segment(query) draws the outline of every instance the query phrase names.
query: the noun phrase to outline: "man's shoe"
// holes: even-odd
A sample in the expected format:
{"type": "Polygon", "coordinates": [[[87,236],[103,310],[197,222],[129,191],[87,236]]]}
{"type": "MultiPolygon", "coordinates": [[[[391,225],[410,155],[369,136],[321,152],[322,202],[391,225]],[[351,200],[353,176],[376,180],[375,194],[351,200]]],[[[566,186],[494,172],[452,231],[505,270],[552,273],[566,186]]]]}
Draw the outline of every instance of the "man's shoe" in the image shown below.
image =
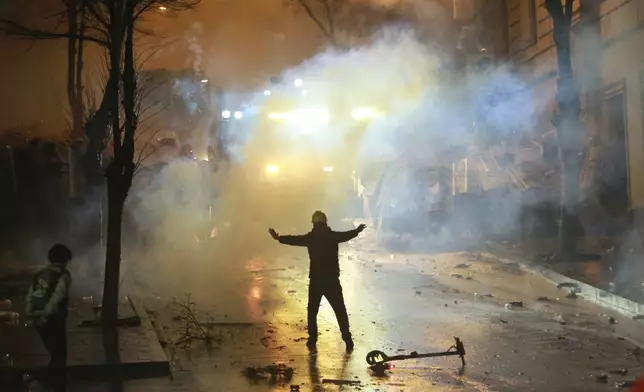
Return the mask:
{"type": "Polygon", "coordinates": [[[316,348],[316,344],[317,344],[316,340],[308,339],[306,345],[310,350],[315,350],[316,348]]]}
{"type": "Polygon", "coordinates": [[[352,352],[354,349],[354,343],[352,339],[350,338],[346,340],[345,339],[346,347],[346,352],[352,352]]]}

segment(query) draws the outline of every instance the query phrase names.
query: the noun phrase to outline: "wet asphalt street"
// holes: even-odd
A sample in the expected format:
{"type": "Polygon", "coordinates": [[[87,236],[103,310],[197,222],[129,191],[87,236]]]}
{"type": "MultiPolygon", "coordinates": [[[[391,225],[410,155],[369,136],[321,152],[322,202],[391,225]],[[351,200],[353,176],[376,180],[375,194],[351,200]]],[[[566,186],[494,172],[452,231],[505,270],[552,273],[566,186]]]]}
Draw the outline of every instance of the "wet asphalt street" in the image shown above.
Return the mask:
{"type": "MultiPolygon", "coordinates": [[[[189,283],[193,293],[206,293],[196,302],[223,321],[249,323],[218,327],[224,343],[209,355],[196,345],[188,359],[185,352],[177,352],[173,358],[175,379],[125,381],[121,388],[126,391],[240,391],[289,390],[291,385],[298,385],[301,391],[323,390],[334,391],[599,391],[618,390],[614,384],[644,374],[643,366],[631,354],[634,345],[620,337],[620,329],[636,322],[615,317],[616,323],[609,322],[610,313],[583,300],[566,297],[567,291],[557,289],[539,277],[523,271],[518,265],[481,253],[422,254],[418,255],[392,254],[375,246],[372,233],[368,229],[362,236],[341,248],[342,284],[356,344],[355,352],[347,356],[330,306],[323,300],[319,318],[320,339],[317,355],[311,355],[304,345],[308,262],[305,249],[276,247],[279,256],[270,262],[256,258],[243,265],[245,273],[210,286],[196,279],[189,283]],[[391,355],[403,353],[443,351],[453,344],[453,336],[459,336],[465,344],[467,365],[463,370],[457,357],[401,361],[384,377],[376,377],[368,371],[364,356],[368,351],[377,349],[391,355]],[[271,385],[268,380],[250,381],[241,374],[245,367],[267,365],[280,362],[295,369],[293,379],[283,384],[271,385]],[[341,386],[331,384],[328,380],[351,380],[354,384],[341,386]],[[523,301],[523,307],[505,308],[507,301],[523,301]],[[611,374],[625,368],[626,375],[611,374]]],[[[151,296],[146,301],[147,306],[163,314],[162,298],[151,296]]],[[[106,385],[75,385],[71,390],[109,391],[106,385]]]]}

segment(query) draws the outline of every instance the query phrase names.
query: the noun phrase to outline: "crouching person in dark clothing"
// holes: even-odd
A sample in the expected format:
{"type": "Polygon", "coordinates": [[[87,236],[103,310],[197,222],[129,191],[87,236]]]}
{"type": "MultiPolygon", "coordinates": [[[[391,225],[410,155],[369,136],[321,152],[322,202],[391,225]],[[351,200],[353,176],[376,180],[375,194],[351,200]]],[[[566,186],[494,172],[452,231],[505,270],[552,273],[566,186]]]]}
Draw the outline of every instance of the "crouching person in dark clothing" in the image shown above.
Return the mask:
{"type": "Polygon", "coordinates": [[[302,235],[296,235],[280,236],[272,227],[269,232],[273,238],[283,244],[297,246],[307,247],[310,259],[308,309],[308,335],[307,348],[315,349],[318,335],[317,316],[322,297],[326,297],[335,313],[343,339],[349,352],[353,350],[354,344],[350,331],[349,322],[339,278],[340,273],[338,251],[338,244],[352,239],[365,229],[366,225],[362,224],[356,229],[344,232],[333,231],[327,224],[327,216],[320,211],[316,211],[312,218],[313,228],[309,233],[302,235]]]}
{"type": "Polygon", "coordinates": [[[68,312],[69,289],[71,284],[71,276],[66,267],[68,263],[72,258],[72,253],[64,244],[56,244],[48,251],[49,265],[37,273],[34,277],[26,299],[26,314],[31,317],[44,345],[50,356],[50,361],[46,380],[53,387],[54,391],[65,391],[66,381],[67,350],[66,323],[68,312]]]}

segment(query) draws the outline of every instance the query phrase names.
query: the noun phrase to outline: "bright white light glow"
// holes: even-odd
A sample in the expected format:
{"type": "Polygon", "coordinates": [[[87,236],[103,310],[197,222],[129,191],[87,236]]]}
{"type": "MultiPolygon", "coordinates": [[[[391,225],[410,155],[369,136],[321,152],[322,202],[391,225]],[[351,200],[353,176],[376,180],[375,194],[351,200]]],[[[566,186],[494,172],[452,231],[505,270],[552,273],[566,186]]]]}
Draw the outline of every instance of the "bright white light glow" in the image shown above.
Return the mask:
{"type": "Polygon", "coordinates": [[[291,113],[282,113],[276,112],[274,113],[269,113],[268,117],[270,118],[268,119],[274,120],[287,119],[291,117],[290,114],[291,113]]]}
{"type": "Polygon", "coordinates": [[[266,170],[267,173],[270,174],[277,174],[279,171],[279,167],[276,165],[267,165],[266,170]]]}
{"type": "Polygon", "coordinates": [[[272,120],[288,120],[303,125],[312,125],[325,123],[329,120],[331,116],[329,111],[323,108],[308,108],[306,109],[300,109],[290,112],[279,112],[269,113],[268,117],[272,120]]]}
{"type": "Polygon", "coordinates": [[[167,7],[163,6],[161,6],[160,5],[159,10],[163,11],[167,10],[167,7]]]}
{"type": "Polygon", "coordinates": [[[243,118],[243,113],[240,111],[236,111],[234,114],[234,118],[239,120],[243,118]]]}
{"type": "Polygon", "coordinates": [[[229,119],[231,116],[231,112],[229,110],[226,110],[222,111],[222,117],[225,119],[229,119]]]}
{"type": "Polygon", "coordinates": [[[304,96],[302,97],[307,96],[308,92],[306,89],[303,89],[301,92],[301,95],[304,96]]]}
{"type": "Polygon", "coordinates": [[[295,79],[294,83],[295,87],[302,87],[303,85],[303,80],[301,79],[295,79]]]}
{"type": "Polygon", "coordinates": [[[204,84],[208,83],[209,80],[207,79],[203,79],[202,78],[201,83],[204,84]]]}
{"type": "Polygon", "coordinates": [[[375,117],[376,113],[375,109],[366,107],[361,107],[353,109],[352,113],[352,117],[357,120],[367,119],[375,117]]]}
{"type": "Polygon", "coordinates": [[[302,109],[296,110],[293,114],[292,119],[296,122],[302,124],[316,124],[325,123],[331,118],[329,111],[323,108],[312,108],[308,109],[302,109]]]}
{"type": "Polygon", "coordinates": [[[331,166],[325,166],[324,168],[323,166],[323,171],[326,172],[333,172],[333,167],[331,166]]]}
{"type": "Polygon", "coordinates": [[[267,89],[268,90],[264,90],[264,96],[269,96],[271,95],[271,91],[267,89]]]}

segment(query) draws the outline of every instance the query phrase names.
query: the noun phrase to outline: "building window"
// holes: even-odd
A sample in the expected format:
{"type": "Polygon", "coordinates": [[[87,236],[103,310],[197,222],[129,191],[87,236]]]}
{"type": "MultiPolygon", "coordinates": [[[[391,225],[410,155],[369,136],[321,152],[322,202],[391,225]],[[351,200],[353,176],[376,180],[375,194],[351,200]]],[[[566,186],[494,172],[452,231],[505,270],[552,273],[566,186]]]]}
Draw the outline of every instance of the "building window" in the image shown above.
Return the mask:
{"type": "Polygon", "coordinates": [[[509,0],[506,2],[507,12],[508,34],[509,45],[512,51],[516,52],[527,48],[537,43],[537,0],[509,0]]]}
{"type": "Polygon", "coordinates": [[[537,28],[538,24],[537,19],[537,7],[536,0],[530,0],[526,2],[527,8],[527,17],[525,21],[524,28],[524,34],[525,38],[526,46],[531,46],[537,44],[537,28]]]}
{"type": "Polygon", "coordinates": [[[628,152],[628,143],[626,121],[627,117],[626,110],[626,96],[623,90],[607,93],[605,103],[606,123],[607,127],[606,132],[606,138],[605,153],[611,158],[606,161],[603,175],[604,183],[602,202],[609,213],[616,215],[625,214],[629,208],[629,175],[628,152]]]}

